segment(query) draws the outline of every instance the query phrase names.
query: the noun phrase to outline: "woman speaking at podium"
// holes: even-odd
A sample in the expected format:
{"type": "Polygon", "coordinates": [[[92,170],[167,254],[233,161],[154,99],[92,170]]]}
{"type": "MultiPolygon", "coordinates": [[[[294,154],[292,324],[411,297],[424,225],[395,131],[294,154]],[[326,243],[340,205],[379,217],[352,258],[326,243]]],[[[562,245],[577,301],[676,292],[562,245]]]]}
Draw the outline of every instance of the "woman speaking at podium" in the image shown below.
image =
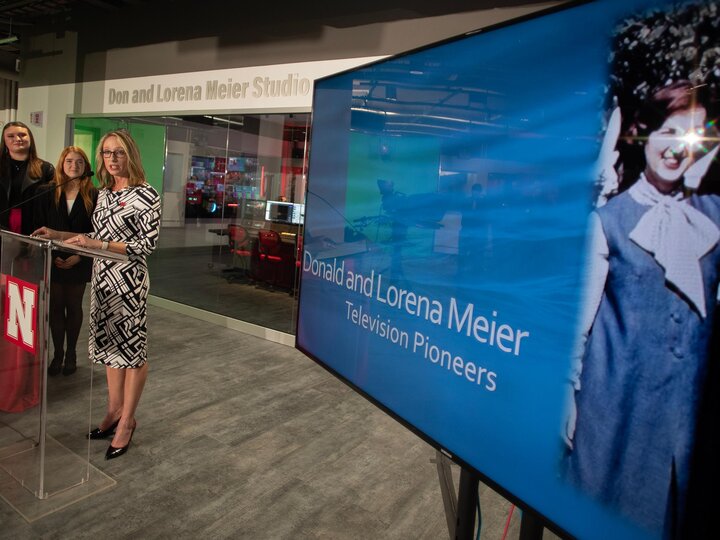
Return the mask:
{"type": "Polygon", "coordinates": [[[91,284],[91,308],[89,342],[89,357],[93,362],[105,365],[108,388],[108,403],[106,415],[100,424],[87,435],[92,439],[104,439],[114,435],[106,453],[106,460],[122,456],[129,448],[136,425],[135,414],[147,377],[146,315],[149,280],[146,257],[156,248],[160,224],[160,199],[156,190],[147,183],[136,143],[126,130],[115,130],[103,136],[98,146],[97,157],[97,174],[101,187],[92,220],[94,232],[86,235],[57,231],[43,227],[34,232],[38,236],[51,239],[67,239],[67,243],[128,255],[128,262],[120,262],[95,259],[91,284]]]}

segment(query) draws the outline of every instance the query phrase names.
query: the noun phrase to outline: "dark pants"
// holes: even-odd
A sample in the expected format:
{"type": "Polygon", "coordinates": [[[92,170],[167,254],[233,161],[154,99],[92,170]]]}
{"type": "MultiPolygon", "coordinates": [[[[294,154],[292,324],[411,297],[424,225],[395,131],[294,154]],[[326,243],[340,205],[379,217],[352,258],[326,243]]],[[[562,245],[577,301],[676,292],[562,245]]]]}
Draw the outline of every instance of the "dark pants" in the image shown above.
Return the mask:
{"type": "Polygon", "coordinates": [[[64,351],[67,351],[64,358],[74,361],[76,356],[75,350],[81,327],[83,318],[82,304],[86,283],[53,283],[51,287],[49,320],[51,333],[54,346],[54,358],[57,362],[62,360],[64,351]],[[67,338],[66,349],[64,349],[66,336],[67,338]]]}

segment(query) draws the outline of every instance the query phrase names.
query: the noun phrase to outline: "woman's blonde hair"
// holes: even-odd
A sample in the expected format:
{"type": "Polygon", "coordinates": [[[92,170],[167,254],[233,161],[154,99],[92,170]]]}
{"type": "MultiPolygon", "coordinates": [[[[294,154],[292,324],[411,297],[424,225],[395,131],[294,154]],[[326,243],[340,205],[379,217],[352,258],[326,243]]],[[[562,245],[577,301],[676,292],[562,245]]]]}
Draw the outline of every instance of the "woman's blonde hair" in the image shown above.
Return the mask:
{"type": "Polygon", "coordinates": [[[139,150],[136,143],[127,130],[123,129],[119,129],[106,133],[101,139],[98,145],[96,155],[97,177],[101,186],[105,188],[111,188],[114,183],[113,177],[106,168],[102,153],[103,149],[104,143],[109,137],[116,137],[121,147],[126,152],[129,177],[128,186],[133,187],[139,186],[146,183],[146,176],[141,161],[139,150]]]}
{"type": "Polygon", "coordinates": [[[55,169],[55,175],[53,180],[54,186],[54,198],[56,206],[59,206],[61,195],[69,184],[72,179],[65,174],[64,169],[64,162],[69,153],[78,153],[84,161],[83,175],[80,180],[79,194],[89,216],[93,212],[94,200],[93,193],[96,189],[91,180],[90,162],[86,154],[80,147],[72,146],[67,146],[61,153],[55,169]]]}

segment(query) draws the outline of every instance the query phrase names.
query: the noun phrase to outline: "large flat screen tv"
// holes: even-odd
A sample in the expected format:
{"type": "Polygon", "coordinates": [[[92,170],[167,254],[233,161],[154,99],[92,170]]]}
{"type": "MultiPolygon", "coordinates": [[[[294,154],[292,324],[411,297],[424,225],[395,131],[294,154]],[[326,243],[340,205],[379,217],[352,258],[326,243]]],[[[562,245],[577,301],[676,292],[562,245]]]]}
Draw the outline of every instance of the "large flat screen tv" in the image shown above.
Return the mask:
{"type": "Polygon", "coordinates": [[[720,254],[720,199],[717,195],[717,132],[719,64],[718,3],[629,0],[576,3],[529,18],[466,35],[319,80],[315,87],[296,346],[436,447],[523,506],[540,514],[555,531],[582,538],[657,538],[696,526],[706,500],[697,494],[717,480],[713,441],[717,368],[710,363],[717,340],[715,312],[720,254]]]}

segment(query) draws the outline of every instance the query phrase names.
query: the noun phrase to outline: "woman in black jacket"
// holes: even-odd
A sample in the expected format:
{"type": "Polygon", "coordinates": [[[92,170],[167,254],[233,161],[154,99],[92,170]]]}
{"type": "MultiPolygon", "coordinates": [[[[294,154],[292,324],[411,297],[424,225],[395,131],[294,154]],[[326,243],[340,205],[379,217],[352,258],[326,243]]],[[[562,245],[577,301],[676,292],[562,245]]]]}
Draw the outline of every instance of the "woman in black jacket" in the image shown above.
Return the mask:
{"type": "Polygon", "coordinates": [[[34,197],[38,187],[51,181],[54,176],[54,169],[52,165],[38,157],[33,135],[28,126],[21,122],[9,122],[4,125],[0,139],[0,227],[24,234],[30,234],[33,230],[34,220],[32,214],[34,205],[29,202],[34,197]]]}
{"type": "MultiPolygon", "coordinates": [[[[36,227],[44,226],[60,230],[83,233],[92,231],[91,217],[96,204],[98,192],[91,180],[90,163],[84,151],[80,147],[69,146],[62,151],[55,170],[55,179],[48,185],[43,187],[38,197],[35,212],[36,227]]],[[[92,265],[90,258],[54,251],[51,283],[49,320],[54,349],[53,359],[48,369],[49,375],[58,375],[62,369],[63,375],[72,375],[76,370],[76,346],[83,318],[82,302],[86,284],[90,280],[92,265]]]]}

